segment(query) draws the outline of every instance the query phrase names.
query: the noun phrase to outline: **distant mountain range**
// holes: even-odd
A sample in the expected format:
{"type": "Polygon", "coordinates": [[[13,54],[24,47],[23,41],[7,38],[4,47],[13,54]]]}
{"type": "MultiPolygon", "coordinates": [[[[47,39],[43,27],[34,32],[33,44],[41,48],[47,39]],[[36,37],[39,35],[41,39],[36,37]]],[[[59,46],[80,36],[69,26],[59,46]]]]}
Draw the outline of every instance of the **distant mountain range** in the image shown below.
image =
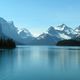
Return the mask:
{"type": "Polygon", "coordinates": [[[74,29],[71,28],[64,24],[60,25],[56,27],[50,26],[47,31],[43,33],[37,37],[34,37],[27,29],[23,28],[24,29],[19,29],[16,27],[15,26],[13,22],[14,21],[11,21],[9,22],[4,19],[0,17],[0,37],[7,38],[12,38],[16,43],[17,44],[33,45],[53,45],[57,43],[57,42],[61,40],[68,39],[76,38],[80,39],[80,26],[74,29]]]}

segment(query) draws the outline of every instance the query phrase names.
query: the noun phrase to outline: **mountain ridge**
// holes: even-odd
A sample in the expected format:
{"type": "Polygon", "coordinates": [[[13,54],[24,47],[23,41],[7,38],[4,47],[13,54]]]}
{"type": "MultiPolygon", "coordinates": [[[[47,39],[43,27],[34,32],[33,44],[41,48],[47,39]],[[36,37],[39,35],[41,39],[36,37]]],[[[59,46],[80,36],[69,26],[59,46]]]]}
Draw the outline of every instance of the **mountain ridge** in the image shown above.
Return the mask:
{"type": "Polygon", "coordinates": [[[28,32],[30,31],[26,29],[28,28],[17,29],[19,28],[15,26],[13,21],[9,21],[9,22],[4,19],[0,17],[0,36],[4,36],[5,38],[5,36],[9,38],[13,38],[11,39],[15,40],[16,43],[19,43],[28,45],[31,44],[29,45],[34,44],[39,44],[44,45],[42,44],[48,45],[46,44],[50,45],[48,44],[52,45],[50,44],[56,44],[58,41],[66,39],[71,39],[75,37],[80,36],[80,26],[76,27],[78,28],[73,29],[64,24],[62,24],[58,26],[55,27],[51,26],[48,28],[48,30],[41,34],[37,37],[35,37],[30,33],[32,32],[28,32]]]}

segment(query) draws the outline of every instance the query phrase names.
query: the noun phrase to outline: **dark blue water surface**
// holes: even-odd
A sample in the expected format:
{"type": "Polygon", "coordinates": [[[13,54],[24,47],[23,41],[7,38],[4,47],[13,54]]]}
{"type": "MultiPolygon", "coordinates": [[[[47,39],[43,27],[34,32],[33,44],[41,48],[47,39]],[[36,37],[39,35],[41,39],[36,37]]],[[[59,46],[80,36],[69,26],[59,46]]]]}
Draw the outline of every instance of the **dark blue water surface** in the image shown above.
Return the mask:
{"type": "Polygon", "coordinates": [[[17,46],[17,48],[12,50],[0,50],[0,80],[80,80],[80,47],[65,47],[49,46],[17,46]]]}

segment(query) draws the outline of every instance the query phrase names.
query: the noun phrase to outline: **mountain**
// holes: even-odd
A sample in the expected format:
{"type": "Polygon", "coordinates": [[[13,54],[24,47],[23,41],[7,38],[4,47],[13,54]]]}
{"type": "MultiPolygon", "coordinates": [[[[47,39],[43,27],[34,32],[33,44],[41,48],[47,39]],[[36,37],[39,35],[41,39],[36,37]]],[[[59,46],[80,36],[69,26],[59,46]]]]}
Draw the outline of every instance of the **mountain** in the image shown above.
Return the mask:
{"type": "Polygon", "coordinates": [[[58,41],[66,39],[74,39],[72,38],[76,39],[80,39],[80,26],[73,30],[73,29],[64,24],[60,25],[56,27],[50,26],[47,31],[41,34],[37,37],[34,37],[26,28],[20,29],[19,29],[15,26],[13,21],[7,21],[4,19],[0,17],[0,37],[6,38],[10,38],[14,40],[16,43],[16,44],[20,44],[33,45],[53,45],[57,43],[58,41]]]}
{"type": "Polygon", "coordinates": [[[2,26],[1,28],[2,25],[0,23],[0,37],[3,37],[2,30],[2,26]]]}
{"type": "Polygon", "coordinates": [[[75,31],[78,33],[72,38],[78,40],[80,41],[80,25],[76,28],[75,27],[75,31]]]}
{"type": "Polygon", "coordinates": [[[57,43],[57,41],[62,40],[56,36],[46,33],[44,33],[42,34],[38,37],[37,38],[37,43],[40,45],[53,45],[57,43]]]}
{"type": "Polygon", "coordinates": [[[19,37],[20,37],[24,44],[29,44],[33,41],[34,37],[33,36],[26,28],[21,28],[23,29],[19,29],[18,32],[19,37]]]}
{"type": "Polygon", "coordinates": [[[13,22],[9,23],[7,21],[0,17],[0,21],[1,27],[0,25],[1,31],[4,35],[17,41],[19,38],[17,33],[17,29],[14,25],[13,22]]]}
{"type": "Polygon", "coordinates": [[[40,34],[38,38],[37,36],[37,41],[38,39],[39,43],[44,44],[44,43],[47,44],[56,44],[58,41],[66,39],[70,39],[76,35],[78,33],[76,31],[71,28],[70,28],[64,24],[60,25],[56,27],[50,26],[46,32],[41,34],[41,36],[40,34]]]}
{"type": "MultiPolygon", "coordinates": [[[[7,36],[5,37],[13,39],[16,43],[21,44],[25,44],[25,40],[27,45],[28,40],[25,39],[32,38],[30,37],[33,36],[29,34],[31,33],[27,30],[21,30],[19,31],[17,27],[16,28],[13,22],[14,21],[11,21],[9,22],[4,19],[0,17],[0,35],[3,36],[7,36]],[[24,35],[24,36],[23,37],[23,35],[24,35]],[[24,39],[24,37],[25,37],[25,38],[24,39]]],[[[30,40],[31,39],[29,39],[29,40],[30,40]]]]}
{"type": "Polygon", "coordinates": [[[75,31],[79,34],[80,34],[80,24],[76,29],[75,27],[75,31]]]}
{"type": "Polygon", "coordinates": [[[25,28],[18,30],[18,32],[19,36],[23,39],[31,38],[32,36],[32,34],[25,28]]]}
{"type": "Polygon", "coordinates": [[[64,24],[60,25],[56,27],[52,27],[52,25],[48,30],[47,32],[52,35],[59,37],[57,38],[66,39],[70,39],[75,35],[77,34],[73,29],[64,24]]]}

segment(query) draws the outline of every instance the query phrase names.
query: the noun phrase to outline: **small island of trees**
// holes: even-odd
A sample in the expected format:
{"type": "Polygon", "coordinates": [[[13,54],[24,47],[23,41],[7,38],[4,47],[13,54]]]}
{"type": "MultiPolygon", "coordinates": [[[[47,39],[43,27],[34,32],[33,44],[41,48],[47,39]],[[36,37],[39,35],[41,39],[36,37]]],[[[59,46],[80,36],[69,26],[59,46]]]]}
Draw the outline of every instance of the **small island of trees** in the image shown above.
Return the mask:
{"type": "Polygon", "coordinates": [[[16,46],[15,42],[11,39],[6,39],[0,38],[0,49],[12,49],[16,47],[16,46]]]}
{"type": "Polygon", "coordinates": [[[79,40],[75,40],[71,39],[69,40],[64,40],[60,41],[55,45],[60,46],[80,46],[80,41],[79,40]]]}

